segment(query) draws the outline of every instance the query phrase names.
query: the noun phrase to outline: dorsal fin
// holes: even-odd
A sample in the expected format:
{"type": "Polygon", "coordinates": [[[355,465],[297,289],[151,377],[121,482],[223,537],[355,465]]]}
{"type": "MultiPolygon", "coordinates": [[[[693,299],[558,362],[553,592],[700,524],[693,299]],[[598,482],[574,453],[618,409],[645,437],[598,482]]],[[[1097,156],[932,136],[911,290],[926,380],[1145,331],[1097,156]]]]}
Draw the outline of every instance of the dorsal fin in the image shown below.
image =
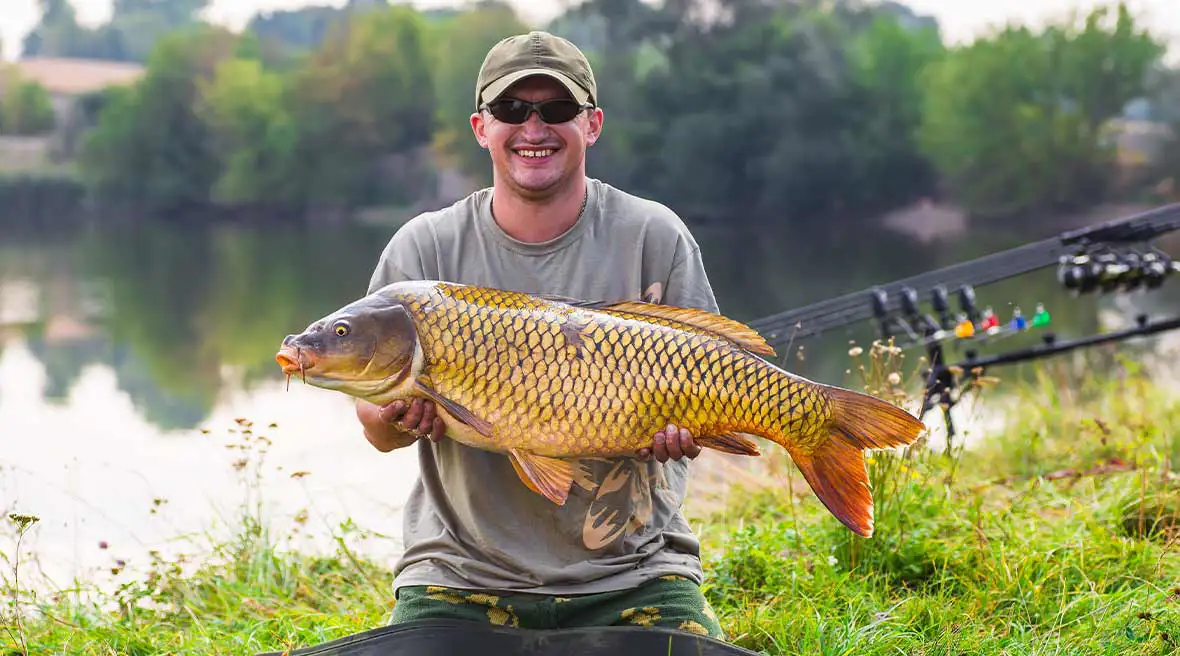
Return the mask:
{"type": "Polygon", "coordinates": [[[597,311],[625,316],[634,315],[648,319],[656,319],[686,326],[724,338],[749,351],[763,355],[774,356],[776,352],[757,331],[742,323],[719,314],[697,309],[663,305],[637,301],[622,301],[595,308],[597,311]]]}

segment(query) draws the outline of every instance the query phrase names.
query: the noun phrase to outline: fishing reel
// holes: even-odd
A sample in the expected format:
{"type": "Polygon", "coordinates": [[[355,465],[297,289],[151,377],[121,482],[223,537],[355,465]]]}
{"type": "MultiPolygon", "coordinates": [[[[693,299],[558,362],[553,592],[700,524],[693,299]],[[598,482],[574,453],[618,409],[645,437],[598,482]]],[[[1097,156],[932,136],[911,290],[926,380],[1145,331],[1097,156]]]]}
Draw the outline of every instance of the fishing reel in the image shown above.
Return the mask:
{"type": "Polygon", "coordinates": [[[1155,289],[1161,286],[1165,278],[1174,273],[1180,272],[1180,264],[1158,249],[1153,248],[1146,252],[1131,251],[1125,252],[1107,250],[1062,256],[1059,262],[1057,278],[1062,285],[1076,295],[1086,294],[1094,292],[1107,293],[1118,291],[1129,292],[1138,289],[1155,289]]]}

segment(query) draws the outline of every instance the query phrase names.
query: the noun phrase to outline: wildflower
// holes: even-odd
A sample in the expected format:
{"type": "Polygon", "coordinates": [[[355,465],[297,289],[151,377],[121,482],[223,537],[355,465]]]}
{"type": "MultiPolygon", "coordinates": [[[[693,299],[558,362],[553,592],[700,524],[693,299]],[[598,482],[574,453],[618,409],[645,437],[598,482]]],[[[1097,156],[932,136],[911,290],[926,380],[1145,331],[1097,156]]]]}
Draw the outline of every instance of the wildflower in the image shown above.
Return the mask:
{"type": "Polygon", "coordinates": [[[896,385],[900,384],[901,380],[899,373],[895,372],[891,372],[887,378],[888,382],[892,385],[896,385]]]}
{"type": "Polygon", "coordinates": [[[855,346],[849,350],[849,356],[856,357],[860,356],[863,352],[863,348],[859,346],[855,346]]]}
{"type": "Polygon", "coordinates": [[[838,563],[838,561],[833,555],[829,555],[827,559],[829,566],[835,567],[838,563]]]}
{"type": "Polygon", "coordinates": [[[33,515],[29,515],[17,513],[9,513],[9,519],[17,525],[18,531],[23,532],[30,526],[40,521],[40,517],[33,515]]]}

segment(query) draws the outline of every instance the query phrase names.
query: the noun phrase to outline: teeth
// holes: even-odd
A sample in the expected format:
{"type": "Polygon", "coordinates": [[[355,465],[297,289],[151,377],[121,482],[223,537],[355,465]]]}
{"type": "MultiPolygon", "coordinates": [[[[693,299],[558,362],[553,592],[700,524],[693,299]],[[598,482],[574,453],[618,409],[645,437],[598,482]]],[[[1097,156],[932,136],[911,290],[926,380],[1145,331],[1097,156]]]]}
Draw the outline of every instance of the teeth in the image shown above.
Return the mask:
{"type": "Polygon", "coordinates": [[[541,157],[546,157],[554,153],[554,149],[546,149],[542,150],[518,150],[515,152],[524,157],[536,158],[541,157]]]}

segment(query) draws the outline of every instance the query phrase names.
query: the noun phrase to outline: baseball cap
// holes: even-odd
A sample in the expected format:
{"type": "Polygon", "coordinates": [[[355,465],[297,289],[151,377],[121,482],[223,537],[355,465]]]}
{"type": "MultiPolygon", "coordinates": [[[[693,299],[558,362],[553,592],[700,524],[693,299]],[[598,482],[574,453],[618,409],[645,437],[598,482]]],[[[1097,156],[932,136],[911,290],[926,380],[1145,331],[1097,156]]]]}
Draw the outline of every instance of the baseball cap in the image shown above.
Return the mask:
{"type": "Polygon", "coordinates": [[[476,107],[495,99],[517,81],[533,75],[546,75],[559,81],[578,102],[596,104],[596,82],[589,62],[580,49],[568,40],[543,31],[532,31],[527,34],[516,35],[503,39],[490,49],[479,71],[476,84],[476,107]]]}

